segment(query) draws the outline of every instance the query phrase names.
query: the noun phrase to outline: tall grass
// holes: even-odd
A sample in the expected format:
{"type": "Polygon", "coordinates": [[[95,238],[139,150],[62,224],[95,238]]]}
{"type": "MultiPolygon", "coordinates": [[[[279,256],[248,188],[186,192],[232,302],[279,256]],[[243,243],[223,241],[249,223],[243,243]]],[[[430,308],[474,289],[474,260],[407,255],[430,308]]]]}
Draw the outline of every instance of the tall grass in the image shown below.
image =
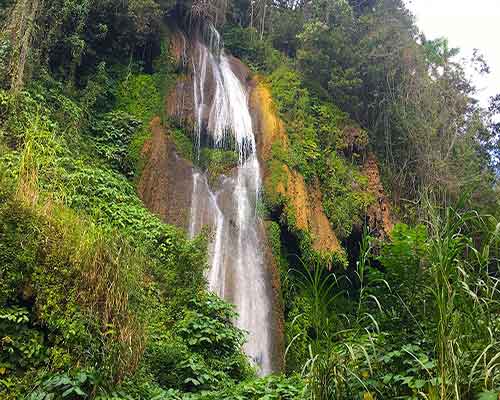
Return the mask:
{"type": "Polygon", "coordinates": [[[498,261],[491,258],[490,245],[498,242],[498,225],[491,231],[485,232],[486,240],[478,243],[475,239],[478,227],[485,228],[485,219],[470,211],[460,212],[452,208],[447,208],[441,212],[434,210],[430,213],[429,231],[430,231],[428,272],[432,283],[429,289],[435,308],[435,349],[437,361],[437,387],[440,400],[471,398],[473,392],[494,388],[498,385],[500,350],[498,335],[498,318],[500,293],[498,287],[498,261]]]}
{"type": "Polygon", "coordinates": [[[343,292],[338,290],[338,282],[335,274],[327,270],[324,266],[319,263],[310,268],[301,261],[303,268],[293,270],[299,276],[298,285],[302,293],[309,301],[311,308],[311,314],[308,316],[315,331],[316,338],[320,339],[324,338],[328,333],[328,328],[330,323],[330,319],[332,307],[335,301],[343,292]]]}
{"type": "Polygon", "coordinates": [[[18,199],[33,206],[37,205],[39,194],[39,182],[40,174],[43,173],[44,177],[49,180],[55,181],[58,177],[55,171],[57,167],[57,156],[62,150],[62,145],[60,139],[59,141],[48,121],[41,117],[40,110],[37,110],[26,129],[24,133],[23,142],[23,146],[20,156],[17,187],[16,194],[18,199]]]}
{"type": "Polygon", "coordinates": [[[66,259],[76,271],[76,281],[72,283],[76,288],[76,300],[86,313],[96,319],[97,325],[105,341],[103,359],[109,360],[106,364],[110,366],[109,376],[119,382],[127,373],[136,369],[142,356],[145,342],[145,334],[137,305],[135,309],[131,297],[139,297],[141,290],[140,283],[149,260],[118,235],[109,232],[78,216],[73,212],[61,206],[52,211],[50,218],[55,225],[46,232],[48,247],[52,257],[66,259]]]}
{"type": "Polygon", "coordinates": [[[301,371],[307,381],[307,386],[312,400],[348,399],[357,397],[361,391],[370,398],[371,394],[360,373],[362,368],[368,368],[368,373],[372,373],[371,356],[376,353],[372,332],[379,330],[375,316],[367,311],[369,303],[377,309],[381,310],[380,301],[369,291],[366,275],[369,267],[372,248],[371,239],[366,231],[360,245],[360,257],[355,272],[359,286],[358,297],[352,315],[341,314],[336,308],[336,302],[341,296],[347,294],[341,288],[341,282],[346,281],[347,285],[354,285],[344,273],[339,278],[331,271],[320,264],[310,267],[303,264],[303,269],[296,271],[300,293],[308,299],[311,306],[308,317],[315,331],[314,339],[309,346],[309,358],[301,371]]]}
{"type": "MultiPolygon", "coordinates": [[[[410,363],[418,363],[417,369],[426,374],[424,387],[412,394],[419,398],[449,400],[475,399],[480,393],[485,398],[500,389],[500,295],[499,262],[500,224],[493,217],[483,217],[472,211],[463,211],[448,207],[441,210],[432,207],[429,213],[427,242],[421,255],[422,279],[428,283],[415,295],[417,299],[411,306],[424,309],[410,309],[404,304],[405,310],[421,320],[415,321],[420,330],[418,335],[409,334],[409,338],[420,336],[424,342],[433,344],[434,356],[430,369],[423,364],[418,355],[403,349],[400,353],[407,356],[402,367],[395,364],[389,368],[397,368],[404,375],[410,363]]],[[[373,244],[366,232],[360,244],[360,255],[355,269],[357,298],[350,307],[350,314],[344,318],[336,308],[341,292],[338,278],[320,266],[306,267],[298,273],[300,293],[308,298],[311,305],[309,319],[318,335],[309,339],[309,357],[303,369],[312,399],[349,399],[363,394],[368,398],[384,387],[379,384],[369,387],[363,374],[372,375],[372,365],[376,364],[380,350],[376,338],[379,328],[376,318],[385,316],[378,297],[387,287],[387,293],[395,292],[383,278],[373,280],[373,276],[381,276],[379,271],[374,275],[369,274],[373,244]]],[[[399,329],[397,324],[405,321],[385,319],[385,329],[399,329]]],[[[412,391],[407,388],[393,392],[404,394],[412,391]]],[[[378,369],[378,376],[386,376],[389,372],[378,369]]],[[[409,286],[414,280],[410,279],[402,283],[409,286]]],[[[397,290],[411,290],[399,286],[397,290]]],[[[405,268],[403,259],[400,267],[405,268]]]]}
{"type": "Polygon", "coordinates": [[[101,367],[108,366],[107,376],[112,380],[119,381],[127,374],[136,369],[142,356],[145,340],[145,336],[137,306],[133,309],[131,299],[140,295],[141,289],[140,284],[143,280],[146,266],[152,261],[117,233],[96,225],[90,219],[71,210],[62,204],[64,193],[63,188],[50,193],[43,190],[43,181],[50,180],[52,186],[58,188],[59,177],[57,167],[58,156],[63,152],[61,142],[54,133],[54,129],[37,113],[24,134],[18,172],[17,186],[13,202],[36,216],[41,226],[40,233],[44,247],[40,249],[41,267],[46,269],[48,274],[57,274],[58,267],[71,278],[66,287],[69,295],[75,293],[76,301],[81,309],[93,322],[101,336],[102,342],[101,367]]]}

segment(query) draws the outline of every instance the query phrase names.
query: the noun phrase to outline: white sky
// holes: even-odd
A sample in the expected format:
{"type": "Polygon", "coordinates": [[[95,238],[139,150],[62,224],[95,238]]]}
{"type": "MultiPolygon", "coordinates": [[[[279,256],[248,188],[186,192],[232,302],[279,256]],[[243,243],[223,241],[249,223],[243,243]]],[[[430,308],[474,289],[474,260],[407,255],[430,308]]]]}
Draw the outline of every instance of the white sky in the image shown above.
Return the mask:
{"type": "Polygon", "coordinates": [[[474,48],[478,48],[490,67],[490,74],[484,78],[475,74],[473,80],[480,91],[478,96],[485,107],[490,96],[500,93],[500,0],[406,0],[409,7],[417,18],[417,24],[428,39],[434,39],[440,37],[448,38],[450,47],[457,47],[461,49],[461,56],[470,57],[474,48]]]}

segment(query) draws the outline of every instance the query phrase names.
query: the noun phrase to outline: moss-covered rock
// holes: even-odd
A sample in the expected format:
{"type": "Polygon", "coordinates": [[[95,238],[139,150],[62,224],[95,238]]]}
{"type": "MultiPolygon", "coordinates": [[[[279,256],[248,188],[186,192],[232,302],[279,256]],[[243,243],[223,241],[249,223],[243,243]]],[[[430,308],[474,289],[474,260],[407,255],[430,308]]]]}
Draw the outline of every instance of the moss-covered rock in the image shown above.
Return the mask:
{"type": "MultiPolygon", "coordinates": [[[[291,168],[287,162],[289,156],[290,146],[288,137],[285,130],[285,125],[277,113],[270,90],[260,78],[256,77],[253,83],[254,88],[251,93],[250,102],[258,139],[259,155],[263,163],[265,198],[272,209],[281,210],[282,214],[280,220],[301,237],[310,239],[311,247],[314,253],[324,259],[331,259],[334,253],[342,254],[343,251],[329,222],[323,210],[322,201],[322,195],[317,182],[307,183],[301,173],[291,168]]],[[[310,241],[305,240],[304,245],[310,241]]]]}

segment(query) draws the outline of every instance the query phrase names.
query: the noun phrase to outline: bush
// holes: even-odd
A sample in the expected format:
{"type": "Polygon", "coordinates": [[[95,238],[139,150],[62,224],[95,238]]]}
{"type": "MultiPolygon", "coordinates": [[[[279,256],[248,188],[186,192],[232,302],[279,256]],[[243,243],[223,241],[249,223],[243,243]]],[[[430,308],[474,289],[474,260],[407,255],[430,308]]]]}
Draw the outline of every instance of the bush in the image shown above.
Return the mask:
{"type": "Polygon", "coordinates": [[[325,212],[337,234],[342,239],[347,238],[352,231],[353,227],[361,227],[364,223],[364,218],[367,208],[374,200],[373,195],[367,192],[368,181],[367,177],[363,176],[357,167],[349,163],[335,152],[323,154],[324,162],[319,173],[323,195],[323,205],[325,212]]]}
{"type": "Polygon", "coordinates": [[[95,123],[90,130],[99,155],[106,160],[115,168],[126,175],[133,173],[133,166],[131,162],[128,158],[128,148],[134,135],[142,123],[125,112],[115,111],[106,114],[95,123]]]}
{"type": "Polygon", "coordinates": [[[229,175],[232,169],[236,167],[238,163],[238,154],[233,150],[203,148],[200,155],[198,162],[201,168],[205,169],[207,171],[209,183],[212,185],[216,184],[221,175],[229,175]]]}
{"type": "Polygon", "coordinates": [[[152,118],[156,115],[161,115],[162,100],[161,95],[157,87],[153,76],[145,74],[133,74],[120,83],[117,90],[117,110],[125,112],[136,119],[142,122],[142,128],[130,139],[127,158],[133,167],[136,176],[139,174],[141,166],[141,153],[144,143],[150,137],[149,124],[152,118]]]}

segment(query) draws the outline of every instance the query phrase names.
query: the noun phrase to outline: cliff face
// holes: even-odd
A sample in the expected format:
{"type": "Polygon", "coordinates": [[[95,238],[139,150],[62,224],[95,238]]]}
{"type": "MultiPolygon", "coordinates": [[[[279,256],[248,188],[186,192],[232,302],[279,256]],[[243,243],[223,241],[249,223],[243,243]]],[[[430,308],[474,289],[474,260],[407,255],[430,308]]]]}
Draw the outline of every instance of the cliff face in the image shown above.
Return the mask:
{"type": "MultiPolygon", "coordinates": [[[[317,182],[308,185],[301,174],[291,169],[280,159],[280,154],[288,152],[289,142],[284,123],[278,115],[270,90],[258,77],[250,78],[251,74],[247,66],[235,57],[229,57],[231,68],[235,74],[246,87],[249,93],[249,101],[263,175],[263,180],[266,196],[274,202],[281,202],[288,221],[293,228],[311,235],[313,249],[319,253],[334,253],[343,251],[323,209],[321,190],[317,182]]],[[[148,207],[169,222],[185,228],[190,201],[190,192],[192,185],[191,169],[193,164],[177,155],[173,142],[158,119],[152,122],[152,139],[145,144],[144,155],[148,161],[139,183],[139,192],[148,207]]],[[[376,235],[382,238],[389,237],[393,225],[390,213],[390,204],[381,184],[377,161],[374,155],[369,153],[362,167],[362,173],[368,177],[368,190],[376,199],[367,211],[367,222],[376,235]]],[[[165,106],[167,115],[191,134],[194,129],[194,115],[193,82],[192,75],[188,73],[180,76],[166,99],[165,106]]],[[[177,33],[172,41],[171,52],[180,68],[185,68],[189,71],[191,53],[190,42],[182,35],[177,33]]],[[[211,105],[215,89],[211,71],[207,71],[206,103],[211,105]]],[[[209,109],[205,107],[201,117],[203,125],[207,126],[209,109]]]]}
{"type": "MultiPolygon", "coordinates": [[[[270,90],[260,78],[254,77],[250,84],[252,89],[249,101],[251,106],[254,126],[258,134],[259,155],[263,169],[265,193],[272,204],[282,204],[283,212],[290,228],[310,235],[313,250],[319,254],[342,254],[343,250],[335,233],[323,209],[321,188],[318,181],[307,184],[300,173],[291,169],[282,161],[289,150],[289,142],[284,123],[279,116],[273,101],[270,90]]],[[[366,154],[364,163],[361,167],[361,174],[367,177],[368,183],[366,191],[372,195],[374,199],[366,211],[366,222],[374,235],[382,239],[389,238],[393,227],[389,198],[385,194],[381,181],[377,159],[373,154],[367,151],[367,143],[365,135],[360,135],[361,129],[353,125],[347,124],[343,129],[343,133],[347,147],[343,150],[349,155],[356,153],[360,155],[366,154]]],[[[363,227],[355,227],[361,231],[363,227]]]]}
{"type": "Polygon", "coordinates": [[[336,253],[341,252],[341,246],[324,212],[322,204],[322,195],[318,183],[307,185],[303,177],[299,172],[292,170],[283,162],[279,158],[279,154],[287,151],[289,144],[283,121],[279,118],[269,89],[258,78],[254,78],[252,82],[253,89],[250,98],[254,126],[257,132],[259,153],[263,167],[264,183],[266,194],[273,202],[279,202],[283,205],[287,220],[293,229],[310,234],[313,248],[317,253],[336,253]]]}
{"type": "Polygon", "coordinates": [[[145,205],[153,212],[161,217],[163,221],[185,229],[187,225],[191,201],[192,173],[192,164],[178,155],[174,145],[166,130],[162,125],[159,117],[155,117],[150,124],[152,136],[145,144],[142,153],[145,160],[145,165],[138,184],[138,192],[145,205]]]}
{"type": "MultiPolygon", "coordinates": [[[[307,183],[302,174],[288,166],[285,161],[290,146],[284,123],[277,113],[269,87],[258,77],[252,77],[249,68],[235,57],[227,57],[232,72],[246,89],[266,199],[279,215],[279,221],[290,231],[310,241],[310,247],[316,254],[329,258],[335,255],[343,255],[344,251],[323,209],[321,187],[317,180],[307,183]]],[[[138,187],[139,194],[148,208],[160,216],[165,222],[179,226],[191,234],[198,232],[204,224],[217,236],[217,217],[212,201],[224,212],[223,231],[229,233],[228,243],[237,236],[238,228],[236,222],[238,217],[234,204],[234,183],[238,180],[236,168],[218,177],[217,191],[213,192],[209,186],[207,175],[204,171],[179,155],[171,133],[156,116],[151,122],[152,138],[146,142],[142,154],[145,160],[145,165],[138,187]],[[195,225],[190,219],[194,206],[193,200],[195,196],[199,199],[206,199],[206,204],[198,204],[195,211],[200,215],[195,225]]],[[[211,108],[217,89],[208,64],[203,90],[204,101],[195,116],[195,103],[200,102],[195,97],[196,73],[193,58],[196,54],[188,40],[183,36],[177,35],[173,42],[172,52],[182,72],[165,101],[165,111],[170,121],[183,127],[186,134],[195,142],[194,134],[197,121],[201,126],[200,144],[205,145],[212,140],[207,133],[211,108]]],[[[265,268],[265,281],[272,305],[270,329],[272,338],[271,362],[273,371],[283,370],[284,336],[283,306],[281,296],[280,273],[269,243],[265,242],[262,249],[265,268]]],[[[363,167],[363,172],[368,178],[370,192],[376,199],[367,212],[367,221],[380,237],[388,237],[392,228],[388,201],[383,191],[376,159],[370,153],[363,167]]],[[[229,271],[225,277],[226,299],[234,302],[237,296],[234,290],[236,279],[234,271],[229,271]]],[[[260,221],[257,226],[258,236],[266,238],[265,222],[260,221]]],[[[223,258],[224,262],[235,263],[234,254],[228,253],[223,258]]]]}
{"type": "MultiPolygon", "coordinates": [[[[173,137],[167,128],[163,127],[158,117],[151,122],[152,138],[144,145],[143,154],[146,163],[139,183],[138,191],[146,206],[161,217],[165,222],[174,224],[184,229],[190,234],[199,232],[204,225],[211,231],[213,242],[209,250],[214,257],[217,250],[216,240],[222,241],[224,247],[231,247],[234,252],[224,252],[221,261],[223,265],[237,265],[237,246],[239,210],[235,206],[235,185],[239,178],[236,168],[225,172],[225,176],[215,177],[216,190],[209,187],[208,171],[204,171],[201,165],[196,165],[180,156],[176,150],[173,137]],[[216,239],[220,228],[221,236],[216,239]],[[194,222],[193,215],[197,216],[194,222]]],[[[200,122],[201,146],[209,148],[212,139],[207,132],[212,105],[218,89],[213,76],[215,64],[207,63],[205,71],[201,72],[197,67],[199,52],[195,50],[196,43],[188,40],[179,33],[172,42],[171,51],[182,73],[166,98],[165,109],[167,117],[171,123],[179,125],[192,142],[196,143],[196,122],[200,122]],[[196,99],[194,94],[200,83],[203,75],[203,100],[199,114],[195,115],[196,104],[200,105],[200,98],[196,99]]],[[[280,275],[269,244],[265,239],[262,244],[263,273],[266,296],[270,298],[271,306],[267,327],[271,342],[269,355],[272,372],[283,370],[284,335],[283,307],[281,297],[280,275]]],[[[236,289],[240,287],[241,273],[235,269],[227,271],[221,283],[224,288],[224,298],[237,304],[241,296],[236,289]]],[[[228,56],[226,59],[232,72],[249,93],[252,89],[249,78],[250,70],[238,59],[228,56]]],[[[266,230],[263,221],[259,221],[256,226],[256,236],[266,239],[266,230]]]]}
{"type": "Polygon", "coordinates": [[[368,177],[368,191],[374,196],[375,200],[369,207],[367,211],[367,223],[379,238],[384,239],[389,238],[394,225],[391,214],[389,200],[385,193],[381,182],[377,159],[374,154],[368,153],[363,166],[363,174],[368,177]]]}

